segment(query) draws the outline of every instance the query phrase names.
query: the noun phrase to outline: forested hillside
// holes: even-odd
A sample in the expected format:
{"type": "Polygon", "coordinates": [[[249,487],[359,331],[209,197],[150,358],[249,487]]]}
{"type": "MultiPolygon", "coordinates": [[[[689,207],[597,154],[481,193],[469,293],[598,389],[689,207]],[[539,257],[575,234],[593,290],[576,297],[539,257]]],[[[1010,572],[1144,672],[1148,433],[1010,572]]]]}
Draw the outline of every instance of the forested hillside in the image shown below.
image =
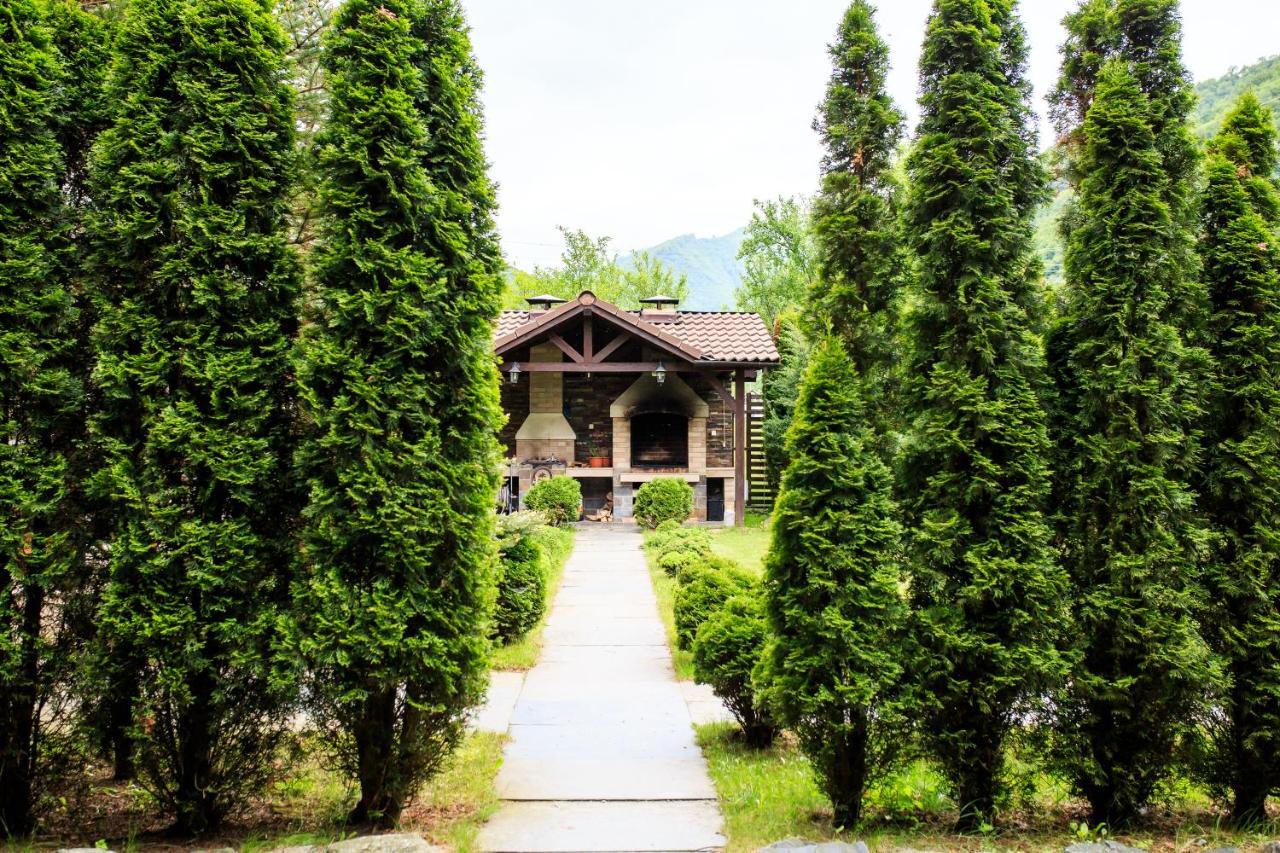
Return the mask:
{"type": "MultiPolygon", "coordinates": [[[[742,266],[737,256],[745,235],[745,229],[739,229],[723,236],[708,238],[700,238],[690,234],[678,236],[647,250],[648,255],[688,278],[689,298],[684,307],[691,310],[717,310],[734,305],[736,291],[742,280],[742,266]]],[[[619,261],[625,267],[631,264],[632,256],[626,256],[619,261]]]]}
{"type": "Polygon", "coordinates": [[[1221,77],[1200,83],[1195,87],[1200,100],[1192,117],[1192,124],[1195,132],[1201,139],[1207,139],[1216,134],[1237,97],[1246,90],[1252,89],[1262,104],[1276,110],[1280,109],[1280,54],[1239,69],[1234,70],[1221,77]]]}

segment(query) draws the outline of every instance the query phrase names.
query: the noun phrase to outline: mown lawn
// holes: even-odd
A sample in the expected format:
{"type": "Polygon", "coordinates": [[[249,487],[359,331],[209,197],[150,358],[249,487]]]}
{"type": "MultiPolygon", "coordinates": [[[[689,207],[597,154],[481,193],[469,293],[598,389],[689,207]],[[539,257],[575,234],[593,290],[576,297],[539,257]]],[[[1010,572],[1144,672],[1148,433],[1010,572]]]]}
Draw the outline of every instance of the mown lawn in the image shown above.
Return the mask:
{"type": "MultiPolygon", "coordinates": [[[[89,781],[84,789],[61,799],[60,807],[48,814],[33,839],[12,846],[0,842],[0,849],[29,851],[98,846],[125,853],[129,851],[230,848],[250,853],[290,846],[323,844],[369,832],[344,826],[343,819],[355,803],[357,790],[337,773],[314,758],[293,766],[244,810],[231,816],[221,832],[196,839],[181,839],[164,834],[168,820],[161,815],[153,799],[136,783],[113,783],[104,778],[89,781]]],[[[499,806],[495,784],[506,736],[478,732],[468,735],[445,768],[420,794],[403,814],[400,831],[421,834],[431,842],[458,851],[472,851],[478,829],[499,806]]]]}
{"type": "Polygon", "coordinates": [[[718,555],[733,560],[749,571],[758,574],[763,574],[763,563],[770,544],[770,530],[767,517],[748,513],[745,527],[728,527],[712,530],[713,549],[718,555]]]}
{"type": "MultiPolygon", "coordinates": [[[[1070,843],[1090,838],[1085,805],[1071,797],[1063,784],[1016,761],[1010,762],[1015,787],[1021,792],[1018,801],[1008,806],[997,827],[976,835],[958,835],[951,831],[957,812],[944,779],[926,762],[918,761],[877,784],[867,794],[867,820],[861,828],[849,832],[833,826],[830,806],[816,783],[806,758],[787,737],[768,750],[752,750],[742,744],[732,723],[698,726],[698,738],[724,813],[728,851],[750,851],[782,839],[866,841],[873,851],[915,850],[976,853],[1015,851],[1059,853],[1070,843]]],[[[1115,840],[1156,853],[1188,853],[1235,846],[1246,852],[1280,836],[1280,825],[1274,823],[1243,832],[1226,826],[1204,791],[1186,782],[1172,786],[1146,826],[1115,836],[1115,840]]]]}

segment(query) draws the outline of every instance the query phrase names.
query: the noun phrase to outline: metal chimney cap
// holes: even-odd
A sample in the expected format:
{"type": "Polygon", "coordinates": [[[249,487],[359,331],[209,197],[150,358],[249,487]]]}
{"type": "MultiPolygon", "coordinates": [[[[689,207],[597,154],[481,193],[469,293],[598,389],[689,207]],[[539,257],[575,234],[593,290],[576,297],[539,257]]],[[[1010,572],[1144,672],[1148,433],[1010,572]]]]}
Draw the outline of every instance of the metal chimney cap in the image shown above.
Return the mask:
{"type": "Polygon", "coordinates": [[[525,301],[532,307],[537,307],[548,308],[553,305],[562,304],[568,300],[549,294],[542,295],[527,297],[525,301]]]}
{"type": "Polygon", "coordinates": [[[658,306],[667,305],[678,305],[680,301],[678,298],[660,294],[638,300],[641,304],[658,306]]]}

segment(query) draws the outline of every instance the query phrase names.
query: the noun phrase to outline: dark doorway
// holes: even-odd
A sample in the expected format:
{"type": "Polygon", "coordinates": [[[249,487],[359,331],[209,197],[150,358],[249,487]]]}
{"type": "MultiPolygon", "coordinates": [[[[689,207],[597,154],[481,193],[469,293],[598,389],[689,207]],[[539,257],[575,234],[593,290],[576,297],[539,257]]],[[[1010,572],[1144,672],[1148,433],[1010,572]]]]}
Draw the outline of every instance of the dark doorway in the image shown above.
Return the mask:
{"type": "Polygon", "coordinates": [[[707,522],[723,522],[725,507],[725,480],[721,478],[708,478],[707,483],[707,522]]]}
{"type": "Polygon", "coordinates": [[[688,464],[688,419],[682,415],[665,413],[634,414],[630,420],[631,434],[631,462],[633,468],[684,470],[688,464]]]}

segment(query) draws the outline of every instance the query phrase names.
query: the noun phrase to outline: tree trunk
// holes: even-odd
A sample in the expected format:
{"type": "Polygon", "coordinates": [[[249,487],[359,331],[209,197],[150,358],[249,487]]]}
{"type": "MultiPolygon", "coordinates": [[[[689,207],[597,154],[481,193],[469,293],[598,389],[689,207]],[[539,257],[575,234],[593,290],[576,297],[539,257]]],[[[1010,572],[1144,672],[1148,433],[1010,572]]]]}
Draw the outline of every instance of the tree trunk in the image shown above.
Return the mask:
{"type": "Polygon", "coordinates": [[[1003,730],[979,725],[974,732],[976,743],[969,753],[967,762],[958,768],[957,790],[959,798],[960,815],[956,825],[957,831],[963,833],[979,832],[994,820],[997,780],[1003,768],[1003,730]]]}
{"type": "Polygon", "coordinates": [[[137,688],[136,674],[130,662],[125,664],[129,671],[111,678],[111,694],[108,698],[108,731],[107,736],[112,752],[114,781],[130,781],[136,777],[135,756],[135,744],[131,733],[133,706],[137,688]]]}
{"type": "Polygon", "coordinates": [[[858,826],[862,817],[863,798],[867,774],[867,725],[864,717],[854,728],[845,732],[832,752],[828,766],[823,768],[826,779],[826,791],[833,805],[835,826],[850,829],[858,826]]]}
{"type": "Polygon", "coordinates": [[[214,688],[212,677],[207,670],[201,670],[192,677],[190,686],[192,702],[178,717],[178,765],[175,795],[178,805],[178,815],[173,832],[182,835],[198,835],[217,829],[223,817],[223,805],[210,793],[208,782],[211,775],[211,757],[214,734],[212,720],[208,711],[214,688]]]}
{"type": "Polygon", "coordinates": [[[32,801],[38,734],[36,710],[39,691],[37,682],[40,676],[38,647],[44,600],[44,588],[34,585],[26,585],[21,626],[17,627],[22,648],[15,686],[3,708],[5,716],[2,721],[6,731],[0,742],[0,831],[7,836],[25,835],[34,828],[32,801]]]}
{"type": "Polygon", "coordinates": [[[1270,791],[1267,782],[1257,776],[1250,776],[1246,778],[1239,778],[1233,788],[1233,801],[1231,820],[1234,825],[1247,827],[1261,824],[1267,820],[1266,804],[1270,791]]]}
{"type": "Polygon", "coordinates": [[[361,717],[353,732],[357,751],[357,771],[361,794],[360,799],[348,818],[350,823],[360,825],[373,825],[384,828],[393,827],[398,821],[403,805],[396,786],[395,723],[396,695],[394,689],[387,689],[366,699],[363,705],[361,717]]]}

